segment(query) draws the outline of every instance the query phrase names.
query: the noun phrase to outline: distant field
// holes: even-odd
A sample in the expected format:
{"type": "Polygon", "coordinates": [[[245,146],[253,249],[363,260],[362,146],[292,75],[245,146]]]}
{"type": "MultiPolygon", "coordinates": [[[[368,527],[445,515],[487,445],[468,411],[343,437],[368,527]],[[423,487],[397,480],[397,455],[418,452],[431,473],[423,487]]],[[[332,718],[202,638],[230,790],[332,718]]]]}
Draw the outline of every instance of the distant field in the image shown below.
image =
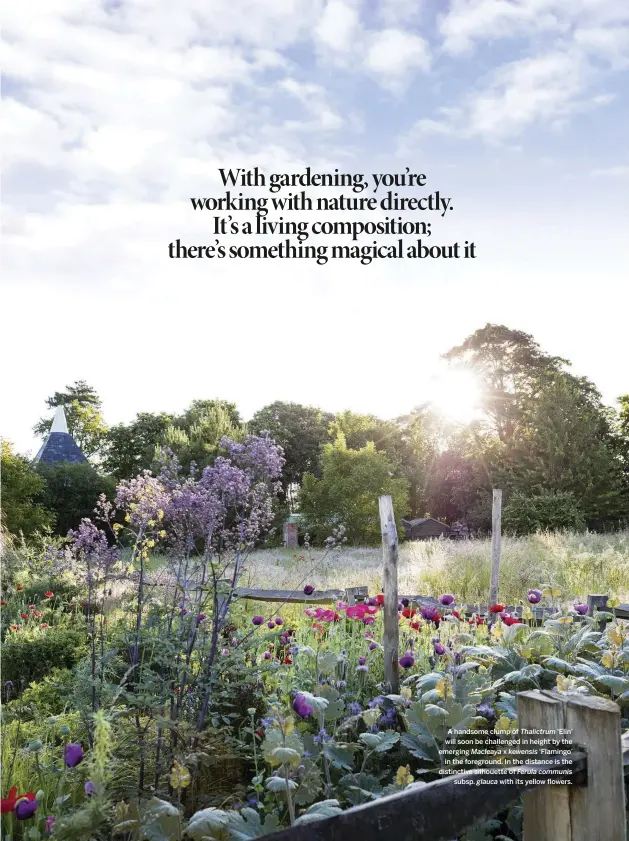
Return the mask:
{"type": "MultiPolygon", "coordinates": [[[[524,538],[503,538],[500,586],[500,598],[512,602],[525,598],[527,589],[551,583],[563,590],[567,598],[583,597],[590,593],[608,593],[629,601],[629,530],[614,534],[540,534],[524,538]]],[[[275,549],[255,552],[251,557],[241,584],[269,589],[302,588],[305,583],[311,583],[320,589],[367,585],[372,593],[381,590],[382,556],[380,548],[349,548],[324,558],[321,550],[300,550],[275,549]]],[[[489,587],[490,540],[450,541],[433,540],[426,542],[403,543],[400,548],[399,581],[401,591],[431,595],[452,591],[460,600],[472,603],[486,600],[489,587]]]]}

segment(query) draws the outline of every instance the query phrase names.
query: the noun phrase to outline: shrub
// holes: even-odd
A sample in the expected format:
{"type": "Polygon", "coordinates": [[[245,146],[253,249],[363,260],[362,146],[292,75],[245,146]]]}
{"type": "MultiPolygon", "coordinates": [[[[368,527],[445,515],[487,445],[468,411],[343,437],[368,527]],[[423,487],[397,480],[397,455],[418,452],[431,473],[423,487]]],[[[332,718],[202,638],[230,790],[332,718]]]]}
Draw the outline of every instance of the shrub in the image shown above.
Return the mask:
{"type": "Polygon", "coordinates": [[[585,527],[584,517],[572,493],[568,492],[543,492],[538,495],[530,496],[515,492],[510,498],[508,503],[505,507],[503,515],[503,525],[505,531],[515,535],[525,535],[544,530],[554,531],[563,529],[567,530],[582,531],[585,527]]]}
{"type": "Polygon", "coordinates": [[[78,630],[51,627],[42,631],[36,631],[31,634],[22,631],[12,632],[5,640],[2,646],[2,673],[4,682],[9,681],[13,683],[15,691],[25,688],[34,681],[41,681],[48,673],[52,664],[58,668],[73,668],[87,651],[87,641],[85,633],[78,630]]]}
{"type": "Polygon", "coordinates": [[[45,481],[45,486],[42,493],[42,500],[45,507],[55,514],[55,530],[57,534],[65,536],[69,530],[77,528],[83,518],[92,517],[100,495],[113,496],[115,481],[110,477],[102,476],[90,464],[84,463],[74,464],[58,463],[40,466],[40,472],[45,481]]]}

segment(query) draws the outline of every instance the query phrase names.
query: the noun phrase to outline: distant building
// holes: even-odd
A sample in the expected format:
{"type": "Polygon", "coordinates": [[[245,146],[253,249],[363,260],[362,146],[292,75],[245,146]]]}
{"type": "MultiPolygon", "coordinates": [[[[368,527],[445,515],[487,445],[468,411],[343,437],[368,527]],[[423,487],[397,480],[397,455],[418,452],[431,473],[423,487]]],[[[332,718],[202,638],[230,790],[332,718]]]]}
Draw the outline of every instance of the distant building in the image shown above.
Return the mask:
{"type": "Polygon", "coordinates": [[[56,411],[49,435],[37,454],[34,460],[36,464],[42,465],[60,463],[66,463],[75,464],[88,462],[86,458],[77,444],[69,433],[63,406],[59,406],[56,411]]]}
{"type": "Polygon", "coordinates": [[[408,520],[402,519],[402,525],[405,532],[405,536],[407,540],[423,540],[442,537],[451,537],[453,531],[451,527],[433,518],[427,517],[408,520]]]}
{"type": "Polygon", "coordinates": [[[296,514],[291,514],[284,523],[284,543],[285,547],[294,548],[299,545],[298,522],[299,524],[300,515],[296,514]]]}

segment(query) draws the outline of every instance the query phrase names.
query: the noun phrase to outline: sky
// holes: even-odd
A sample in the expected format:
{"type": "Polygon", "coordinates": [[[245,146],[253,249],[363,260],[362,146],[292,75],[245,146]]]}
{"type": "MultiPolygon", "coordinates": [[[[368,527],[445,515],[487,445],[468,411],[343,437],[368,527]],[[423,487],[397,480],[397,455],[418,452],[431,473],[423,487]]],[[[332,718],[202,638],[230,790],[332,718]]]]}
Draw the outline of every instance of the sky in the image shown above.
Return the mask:
{"type": "Polygon", "coordinates": [[[546,351],[572,360],[574,373],[592,378],[608,403],[629,390],[627,339],[629,224],[629,5],[626,0],[179,0],[23,0],[4,9],[3,44],[4,65],[1,434],[24,453],[37,451],[31,427],[46,410],[45,398],[74,380],[85,379],[100,393],[108,423],[128,422],[140,411],[181,411],[194,399],[216,397],[236,401],[244,418],[276,399],[394,417],[429,399],[441,372],[440,355],[489,321],[531,333],[546,351]],[[427,186],[407,194],[451,196],[453,212],[434,218],[431,244],[475,241],[476,260],[332,260],[322,267],[311,260],[170,260],[168,243],[212,244],[211,214],[191,210],[190,198],[224,193],[218,168],[256,166],[264,172],[330,172],[427,174],[427,186]]]}

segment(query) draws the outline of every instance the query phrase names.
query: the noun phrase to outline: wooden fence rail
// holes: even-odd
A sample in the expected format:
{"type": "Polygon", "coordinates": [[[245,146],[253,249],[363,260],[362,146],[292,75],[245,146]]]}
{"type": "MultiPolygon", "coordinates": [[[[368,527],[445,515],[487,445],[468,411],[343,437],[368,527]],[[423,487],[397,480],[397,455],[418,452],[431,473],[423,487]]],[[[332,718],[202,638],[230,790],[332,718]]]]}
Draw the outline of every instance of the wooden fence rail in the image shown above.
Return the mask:
{"type": "Polygon", "coordinates": [[[398,841],[450,841],[468,829],[496,815],[524,794],[524,841],[627,841],[623,769],[629,762],[629,739],[620,737],[620,708],[605,698],[532,691],[518,694],[518,719],[521,730],[569,730],[576,749],[568,757],[541,753],[529,763],[505,768],[507,775],[481,770],[452,775],[424,785],[413,784],[402,792],[347,810],[336,816],[303,824],[266,836],[268,841],[377,841],[393,836],[398,841]],[[566,771],[566,758],[569,762],[569,776],[559,778],[548,772],[566,771]]]}

